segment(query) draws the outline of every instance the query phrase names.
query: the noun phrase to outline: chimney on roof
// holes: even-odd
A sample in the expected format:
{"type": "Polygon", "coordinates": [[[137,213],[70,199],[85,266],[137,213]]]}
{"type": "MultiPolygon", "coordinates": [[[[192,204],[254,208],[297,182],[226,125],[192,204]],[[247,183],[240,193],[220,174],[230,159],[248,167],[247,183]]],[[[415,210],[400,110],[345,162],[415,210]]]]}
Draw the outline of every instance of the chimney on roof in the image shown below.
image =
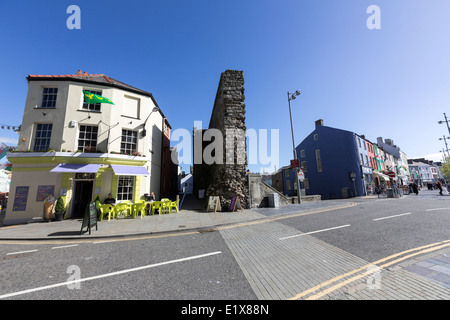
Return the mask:
{"type": "Polygon", "coordinates": [[[315,121],[315,125],[316,127],[321,126],[323,126],[323,119],[318,119],[320,120],[315,121]]]}
{"type": "Polygon", "coordinates": [[[76,73],[76,75],[81,75],[82,74],[82,70],[78,70],[76,73]]]}
{"type": "Polygon", "coordinates": [[[85,70],[83,75],[85,76],[89,75],[88,74],[85,70]]]}

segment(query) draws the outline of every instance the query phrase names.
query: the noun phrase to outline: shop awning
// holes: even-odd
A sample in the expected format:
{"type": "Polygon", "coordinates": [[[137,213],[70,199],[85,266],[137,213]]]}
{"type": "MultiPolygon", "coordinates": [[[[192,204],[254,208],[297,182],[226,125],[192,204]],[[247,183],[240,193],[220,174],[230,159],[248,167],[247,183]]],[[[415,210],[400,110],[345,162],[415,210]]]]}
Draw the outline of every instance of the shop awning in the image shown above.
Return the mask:
{"type": "Polygon", "coordinates": [[[380,180],[384,181],[388,181],[388,182],[390,181],[390,177],[384,174],[377,172],[372,172],[375,174],[379,176],[380,180]]]}
{"type": "Polygon", "coordinates": [[[141,175],[150,175],[150,173],[144,168],[146,167],[138,166],[118,165],[111,165],[111,167],[116,175],[130,175],[134,176],[141,175]]]}
{"type": "Polygon", "coordinates": [[[74,164],[62,163],[57,166],[51,170],[50,171],[50,172],[59,173],[97,173],[97,172],[101,166],[101,164],[74,164]]]}

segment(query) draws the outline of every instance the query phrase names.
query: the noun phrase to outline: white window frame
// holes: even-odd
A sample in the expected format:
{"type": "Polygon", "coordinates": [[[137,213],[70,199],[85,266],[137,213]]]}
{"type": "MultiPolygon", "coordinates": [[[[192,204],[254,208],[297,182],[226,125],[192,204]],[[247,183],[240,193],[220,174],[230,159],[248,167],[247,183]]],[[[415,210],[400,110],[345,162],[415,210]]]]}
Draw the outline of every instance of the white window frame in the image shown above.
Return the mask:
{"type": "Polygon", "coordinates": [[[47,151],[50,147],[51,138],[53,127],[52,127],[52,123],[36,123],[35,125],[34,132],[33,147],[33,151],[40,152],[43,150],[41,149],[36,150],[37,144],[36,146],[37,139],[43,140],[42,137],[38,137],[38,127],[42,125],[47,125],[51,126],[51,128],[49,131],[47,126],[47,129],[44,131],[45,130],[41,130],[41,135],[43,132],[50,132],[49,136],[45,138],[47,140],[48,138],[48,143],[47,147],[42,151],[47,151]]]}
{"type": "Polygon", "coordinates": [[[133,199],[135,184],[136,183],[135,176],[118,176],[117,185],[117,201],[132,201],[133,199]]]}
{"type": "MultiPolygon", "coordinates": [[[[88,151],[91,152],[95,152],[97,151],[98,133],[98,126],[94,125],[80,124],[78,128],[77,141],[77,150],[84,152],[88,151]],[[84,137],[80,139],[80,135],[82,132],[81,128],[84,127],[97,128],[97,132],[94,134],[96,135],[95,140],[92,137],[92,136],[88,139],[84,137]],[[89,146],[92,147],[92,143],[94,142],[95,144],[94,149],[96,150],[87,150],[86,148],[86,144],[85,142],[90,142],[89,146]],[[83,145],[81,147],[80,145],[80,141],[84,141],[83,145]]],[[[92,128],[90,132],[84,131],[84,135],[88,133],[92,135],[92,128]]]]}
{"type": "Polygon", "coordinates": [[[125,154],[132,155],[133,153],[138,151],[138,132],[139,131],[122,128],[120,152],[125,154]],[[129,136],[128,133],[131,132],[135,133],[135,137],[136,141],[135,142],[127,140],[134,138],[133,136],[129,136]],[[133,146],[134,144],[134,148],[130,147],[130,145],[133,146]],[[125,142],[124,140],[125,137],[125,142]]]}

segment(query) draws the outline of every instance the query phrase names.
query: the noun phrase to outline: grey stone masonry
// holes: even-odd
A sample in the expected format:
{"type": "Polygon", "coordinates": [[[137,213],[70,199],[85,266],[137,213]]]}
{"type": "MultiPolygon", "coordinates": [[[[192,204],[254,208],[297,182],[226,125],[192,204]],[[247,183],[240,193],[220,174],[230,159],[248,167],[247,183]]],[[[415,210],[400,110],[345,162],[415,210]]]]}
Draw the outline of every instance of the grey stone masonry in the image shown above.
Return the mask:
{"type": "Polygon", "coordinates": [[[247,165],[245,112],[244,79],[243,72],[235,70],[226,70],[221,76],[210,120],[208,131],[212,129],[221,133],[222,143],[222,150],[215,150],[215,156],[220,155],[221,159],[211,164],[202,163],[201,165],[194,167],[194,184],[196,180],[196,175],[195,170],[203,173],[208,172],[208,177],[202,176],[197,179],[203,185],[197,185],[197,189],[206,189],[206,196],[220,196],[221,202],[222,210],[227,210],[233,196],[239,196],[240,202],[242,206],[248,208],[248,188],[247,165]],[[209,166],[207,170],[203,167],[209,166]]]}

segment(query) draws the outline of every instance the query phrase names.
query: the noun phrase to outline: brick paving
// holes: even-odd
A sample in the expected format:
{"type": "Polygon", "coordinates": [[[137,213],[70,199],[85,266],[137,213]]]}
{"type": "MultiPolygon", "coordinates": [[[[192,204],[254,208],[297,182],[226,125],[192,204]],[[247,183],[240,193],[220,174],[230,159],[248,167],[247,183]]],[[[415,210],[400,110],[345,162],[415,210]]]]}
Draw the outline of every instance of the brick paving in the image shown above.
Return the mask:
{"type": "Polygon", "coordinates": [[[281,241],[279,239],[284,236],[298,234],[298,230],[286,226],[277,222],[268,222],[232,228],[218,228],[221,234],[233,254],[259,299],[288,299],[299,293],[337,276],[367,264],[367,262],[338,248],[326,243],[311,236],[298,237],[281,241]]]}
{"type": "Polygon", "coordinates": [[[450,253],[420,255],[415,259],[411,259],[382,269],[372,266],[369,262],[309,235],[281,240],[279,239],[291,235],[298,235],[299,231],[275,221],[230,227],[218,228],[221,234],[240,266],[258,298],[264,300],[282,300],[292,298],[299,294],[298,299],[381,300],[450,300],[450,289],[448,285],[450,269],[449,259],[450,253]],[[418,268],[425,268],[429,271],[425,276],[417,272],[418,268]],[[308,290],[329,281],[324,287],[308,290]],[[329,292],[324,291],[337,285],[336,289],[329,292]],[[342,276],[359,268],[359,271],[342,276]],[[337,276],[338,280],[329,282],[337,276]],[[369,270],[375,272],[364,274],[369,270]],[[341,288],[340,283],[346,283],[341,288]]]}

